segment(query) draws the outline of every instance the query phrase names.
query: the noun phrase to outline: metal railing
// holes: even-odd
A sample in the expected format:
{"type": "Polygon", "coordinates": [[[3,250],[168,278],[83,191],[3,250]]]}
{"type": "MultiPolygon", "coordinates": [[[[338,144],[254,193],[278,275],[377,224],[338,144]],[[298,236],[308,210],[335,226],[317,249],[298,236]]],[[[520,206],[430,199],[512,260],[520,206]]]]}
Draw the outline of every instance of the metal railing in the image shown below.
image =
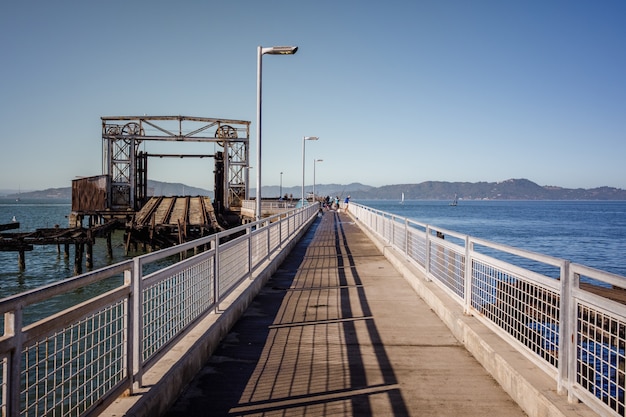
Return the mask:
{"type": "Polygon", "coordinates": [[[406,259],[423,272],[428,280],[435,282],[463,307],[465,313],[473,315],[497,333],[554,379],[559,393],[567,393],[569,401],[581,400],[599,414],[623,416],[625,412],[626,364],[626,278],[561,259],[487,241],[411,220],[351,202],[348,209],[358,222],[404,255],[406,259]]]}
{"type": "Polygon", "coordinates": [[[0,312],[3,324],[0,335],[0,416],[75,416],[91,414],[126,391],[141,386],[142,376],[190,325],[216,308],[217,304],[247,279],[252,278],[314,219],[318,211],[318,205],[311,205],[173,247],[136,257],[126,261],[37,289],[0,300],[0,312]],[[45,305],[47,311],[59,304],[58,310],[41,318],[38,309],[45,305]],[[80,301],[68,305],[69,297],[80,301]]]}

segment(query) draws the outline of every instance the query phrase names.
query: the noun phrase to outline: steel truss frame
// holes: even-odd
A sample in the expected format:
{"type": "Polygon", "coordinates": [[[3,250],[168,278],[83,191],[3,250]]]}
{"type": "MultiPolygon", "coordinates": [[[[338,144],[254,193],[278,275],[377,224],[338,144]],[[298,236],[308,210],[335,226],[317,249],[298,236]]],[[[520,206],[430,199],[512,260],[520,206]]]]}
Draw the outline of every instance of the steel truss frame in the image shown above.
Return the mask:
{"type": "Polygon", "coordinates": [[[216,183],[215,190],[223,190],[223,195],[216,196],[216,200],[222,200],[225,209],[241,205],[241,201],[249,198],[249,151],[250,121],[214,118],[181,116],[102,116],[103,174],[108,175],[111,180],[107,191],[109,208],[137,210],[138,196],[145,196],[141,189],[147,178],[147,173],[143,171],[146,165],[140,161],[139,145],[145,141],[202,142],[216,143],[224,149],[222,155],[225,174],[220,188],[216,183]]]}

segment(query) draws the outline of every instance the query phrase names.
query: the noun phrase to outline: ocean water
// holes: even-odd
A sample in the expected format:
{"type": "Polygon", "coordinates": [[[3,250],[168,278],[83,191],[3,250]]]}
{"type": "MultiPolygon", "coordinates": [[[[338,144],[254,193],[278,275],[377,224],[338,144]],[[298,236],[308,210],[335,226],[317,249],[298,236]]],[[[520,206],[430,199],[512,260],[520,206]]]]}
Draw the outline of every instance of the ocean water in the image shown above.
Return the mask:
{"type": "MultiPolygon", "coordinates": [[[[25,259],[26,267],[23,271],[19,269],[17,252],[0,252],[0,299],[73,276],[74,272],[74,247],[70,246],[70,258],[65,258],[62,246],[59,254],[56,245],[35,245],[33,251],[25,251],[25,259]]],[[[14,199],[0,198],[0,224],[12,223],[13,217],[20,223],[20,228],[6,231],[1,233],[19,233],[32,232],[39,228],[51,228],[57,225],[62,228],[68,227],[68,216],[71,210],[71,204],[67,202],[61,202],[57,200],[25,199],[18,201],[14,199]]],[[[126,259],[123,241],[123,231],[118,231],[112,236],[113,252],[113,257],[109,258],[106,253],[106,243],[104,239],[98,239],[93,249],[94,268],[99,268],[126,259]]],[[[83,265],[83,273],[88,271],[83,265]]]]}
{"type": "Polygon", "coordinates": [[[423,223],[491,241],[564,259],[598,269],[626,276],[626,201],[459,201],[457,206],[450,206],[448,201],[405,201],[401,205],[400,201],[378,200],[363,200],[354,202],[423,223]]]}
{"type": "MultiPolygon", "coordinates": [[[[602,270],[626,276],[626,201],[460,201],[456,207],[450,206],[447,201],[406,201],[401,205],[399,201],[379,200],[354,200],[354,202],[424,223],[480,238],[565,259],[602,270]]],[[[58,253],[56,245],[36,246],[32,252],[26,252],[26,270],[19,271],[17,252],[0,252],[0,299],[10,295],[26,291],[73,275],[73,246],[69,259],[58,253]]],[[[10,223],[14,215],[21,225],[20,229],[5,232],[28,232],[57,225],[67,228],[71,206],[69,202],[59,202],[55,200],[26,200],[0,199],[0,224],[10,223]]],[[[113,236],[113,258],[107,257],[104,239],[98,239],[94,248],[94,267],[98,268],[126,259],[121,230],[113,236]]]]}

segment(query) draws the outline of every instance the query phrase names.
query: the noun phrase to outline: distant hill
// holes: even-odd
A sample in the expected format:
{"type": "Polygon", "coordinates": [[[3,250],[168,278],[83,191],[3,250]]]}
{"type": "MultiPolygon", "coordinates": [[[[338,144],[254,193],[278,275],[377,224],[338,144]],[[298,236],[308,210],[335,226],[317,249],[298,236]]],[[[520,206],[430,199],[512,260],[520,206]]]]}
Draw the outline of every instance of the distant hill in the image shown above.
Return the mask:
{"type": "MultiPolygon", "coordinates": [[[[201,188],[192,187],[179,183],[171,183],[148,180],[148,195],[163,196],[186,195],[196,196],[200,195],[213,197],[213,191],[209,191],[201,188]]],[[[62,188],[51,188],[39,191],[35,191],[7,194],[6,196],[10,198],[39,199],[50,199],[71,200],[71,187],[64,187],[62,188]]]]}
{"type": "MultiPolygon", "coordinates": [[[[541,186],[527,179],[510,179],[499,182],[452,182],[430,181],[414,184],[399,184],[374,187],[358,183],[346,184],[316,184],[316,194],[321,195],[337,196],[341,198],[351,194],[352,199],[376,199],[399,200],[403,192],[406,200],[452,200],[456,194],[460,200],[626,200],[626,190],[612,187],[601,187],[589,189],[569,189],[556,186],[541,186]]],[[[148,180],[149,194],[166,196],[179,195],[206,195],[213,198],[213,191],[192,187],[179,183],[170,183],[148,180]]],[[[71,200],[71,187],[53,188],[44,190],[9,194],[9,198],[38,198],[71,200]]],[[[263,198],[279,197],[281,190],[280,186],[263,186],[263,198]]],[[[289,195],[299,199],[303,191],[300,185],[295,187],[282,187],[282,195],[289,195]]],[[[305,193],[312,192],[312,185],[306,185],[305,193]]],[[[251,196],[256,196],[255,190],[251,189],[251,196]]]]}
{"type": "Polygon", "coordinates": [[[554,186],[541,186],[527,179],[510,179],[500,182],[480,182],[476,183],[462,182],[450,182],[430,181],[417,184],[407,184],[389,185],[364,191],[352,191],[350,196],[354,199],[400,199],[403,191],[407,200],[452,200],[456,194],[459,199],[470,200],[626,200],[626,190],[610,187],[602,187],[590,189],[570,189],[554,186]]]}

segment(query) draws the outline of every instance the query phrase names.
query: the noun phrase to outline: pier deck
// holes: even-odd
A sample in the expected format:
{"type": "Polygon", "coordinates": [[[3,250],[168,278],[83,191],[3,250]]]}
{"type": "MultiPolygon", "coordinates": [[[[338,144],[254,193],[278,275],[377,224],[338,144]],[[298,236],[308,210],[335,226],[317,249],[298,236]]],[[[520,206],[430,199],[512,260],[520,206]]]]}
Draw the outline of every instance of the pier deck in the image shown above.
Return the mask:
{"type": "Polygon", "coordinates": [[[346,214],[329,211],[313,226],[260,293],[246,312],[168,413],[167,417],[211,415],[275,415],[458,416],[519,416],[526,415],[453,335],[445,325],[350,218],[346,214]]]}

